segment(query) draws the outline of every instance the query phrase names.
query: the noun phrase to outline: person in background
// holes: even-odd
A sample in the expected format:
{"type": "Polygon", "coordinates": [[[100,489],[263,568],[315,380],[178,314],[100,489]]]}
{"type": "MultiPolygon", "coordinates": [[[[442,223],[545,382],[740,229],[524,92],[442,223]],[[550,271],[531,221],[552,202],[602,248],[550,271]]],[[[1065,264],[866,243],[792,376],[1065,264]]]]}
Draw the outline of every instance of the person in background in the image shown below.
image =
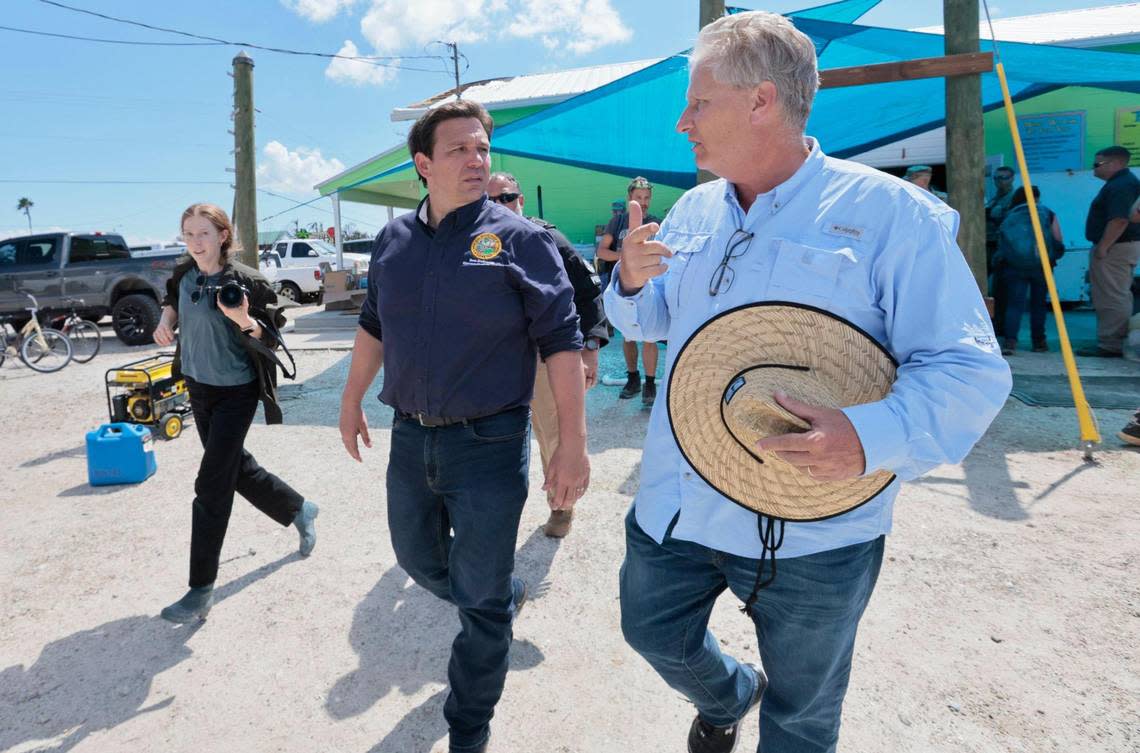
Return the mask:
{"type": "MultiPolygon", "coordinates": [[[[614,263],[598,257],[595,252],[594,267],[600,279],[603,291],[609,282],[614,263]]],[[[611,204],[611,216],[604,227],[608,227],[610,223],[621,215],[626,210],[626,202],[620,199],[616,199],[611,204]]],[[[601,237],[598,238],[600,243],[601,237]]]]}
{"type": "Polygon", "coordinates": [[[1105,183],[1091,204],[1087,215],[1085,237],[1094,244],[1090,253],[1089,276],[1093,304],[1097,317],[1097,344],[1095,348],[1079,350],[1076,355],[1096,357],[1121,357],[1133,306],[1132,284],[1135,269],[1140,258],[1140,225],[1130,216],[1133,205],[1140,197],[1140,179],[1128,169],[1132,153],[1124,146],[1112,146],[1098,152],[1094,157],[1093,174],[1105,183]]]}
{"type": "Polygon", "coordinates": [[[925,165],[911,165],[906,171],[903,179],[916,185],[946,202],[948,197],[946,193],[935,189],[931,185],[933,171],[932,167],[925,165]]]}
{"type": "MultiPolygon", "coordinates": [[[[1003,355],[1012,355],[1016,349],[1021,318],[1028,302],[1032,348],[1032,352],[1047,352],[1045,330],[1047,285],[1038,250],[1024,187],[1018,187],[1012,194],[1009,209],[999,229],[997,250],[993,259],[996,272],[1002,280],[1001,285],[1008,297],[1004,313],[1002,348],[1003,355]]],[[[1037,214],[1047,247],[1051,267],[1055,267],[1058,259],[1065,253],[1063,237],[1056,214],[1046,206],[1036,202],[1037,214]]],[[[1035,202],[1040,196],[1040,189],[1033,185],[1035,202]]]]}
{"type": "MultiPolygon", "coordinates": [[[[598,277],[565,236],[555,226],[541,218],[527,217],[530,221],[547,231],[552,236],[574,291],[574,302],[579,318],[579,326],[583,339],[582,356],[586,391],[597,384],[599,349],[608,343],[608,323],[605,316],[598,277]]],[[[549,383],[545,364],[540,360],[537,368],[533,399],[531,403],[531,425],[539,445],[544,474],[558,445],[558,421],[557,408],[549,383]]],[[[515,177],[509,173],[497,172],[490,175],[487,190],[489,200],[504,206],[517,214],[524,216],[525,197],[515,177]]],[[[552,509],[548,520],[543,529],[548,538],[563,538],[569,533],[573,513],[571,509],[552,509]]],[[[552,498],[552,492],[547,491],[548,503],[552,498]]]]}
{"type": "Polygon", "coordinates": [[[993,323],[996,335],[1001,339],[1005,313],[1006,295],[1002,289],[1000,276],[996,274],[993,263],[993,257],[997,250],[998,231],[1009,209],[1013,194],[1014,170],[1007,166],[998,166],[993,173],[995,192],[985,206],[986,218],[986,250],[987,272],[990,294],[993,298],[994,306],[993,323]]]}
{"type": "MultiPolygon", "coordinates": [[[[623,352],[627,368],[627,381],[619,395],[619,399],[629,399],[641,394],[643,405],[650,407],[654,404],[656,393],[655,377],[658,363],[659,347],[656,341],[646,341],[641,343],[642,364],[645,370],[644,388],[638,368],[638,342],[627,337],[623,341],[623,352]]],[[[597,247],[596,257],[612,265],[620,259],[622,244],[630,229],[628,211],[624,210],[611,219],[597,247]]],[[[627,199],[640,205],[646,222],[657,222],[660,220],[649,213],[653,186],[645,177],[634,177],[627,187],[627,199]]]]}
{"type": "Polygon", "coordinates": [[[282,526],[294,525],[300,533],[300,556],[309,557],[316,543],[314,522],[319,509],[280,478],[265,470],[242,445],[261,401],[268,424],[281,424],[282,415],[276,401],[276,361],[271,349],[278,345],[279,327],[285,320],[276,309],[277,297],[267,281],[257,272],[233,261],[233,228],[224,210],[212,204],[194,204],[185,210],[180,223],[188,255],[180,259],[167,283],[161,318],[153,337],[158,345],[167,346],[175,343],[174,327],[179,328],[173,371],[186,379],[195,426],[205,450],[195,480],[190,551],[189,591],[178,601],[162,610],[161,617],[176,624],[205,619],[211,607],[220,556],[236,492],[282,526]],[[241,305],[228,307],[219,300],[219,287],[228,282],[242,286],[241,305]]]}

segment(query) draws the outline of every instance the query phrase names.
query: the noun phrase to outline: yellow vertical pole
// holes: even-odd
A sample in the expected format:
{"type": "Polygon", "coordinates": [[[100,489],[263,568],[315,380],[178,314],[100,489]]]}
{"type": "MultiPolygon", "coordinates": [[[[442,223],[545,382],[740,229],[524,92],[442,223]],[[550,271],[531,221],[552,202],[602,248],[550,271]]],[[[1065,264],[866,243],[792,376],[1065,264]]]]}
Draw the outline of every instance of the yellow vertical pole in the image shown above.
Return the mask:
{"type": "Polygon", "coordinates": [[[1022,146],[1014,109],[1003,65],[999,60],[995,67],[1000,82],[1015,153],[1024,187],[1032,225],[1059,335],[1063,359],[1078,416],[1080,435],[1086,459],[1091,460],[1092,446],[1101,440],[1093,414],[1084,393],[1062,313],[1043,232],[1038,215],[1030,177],[1022,146]]]}

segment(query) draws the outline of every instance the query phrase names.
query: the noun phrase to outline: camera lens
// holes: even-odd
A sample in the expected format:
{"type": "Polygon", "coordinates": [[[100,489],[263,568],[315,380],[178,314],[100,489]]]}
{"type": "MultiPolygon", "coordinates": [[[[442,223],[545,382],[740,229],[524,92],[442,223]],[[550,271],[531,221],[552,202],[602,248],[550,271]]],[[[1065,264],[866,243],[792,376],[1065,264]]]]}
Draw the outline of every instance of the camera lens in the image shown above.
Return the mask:
{"type": "Polygon", "coordinates": [[[244,295],[244,288],[236,282],[229,281],[222,285],[219,290],[217,296],[218,303],[228,308],[240,308],[244,295]]]}

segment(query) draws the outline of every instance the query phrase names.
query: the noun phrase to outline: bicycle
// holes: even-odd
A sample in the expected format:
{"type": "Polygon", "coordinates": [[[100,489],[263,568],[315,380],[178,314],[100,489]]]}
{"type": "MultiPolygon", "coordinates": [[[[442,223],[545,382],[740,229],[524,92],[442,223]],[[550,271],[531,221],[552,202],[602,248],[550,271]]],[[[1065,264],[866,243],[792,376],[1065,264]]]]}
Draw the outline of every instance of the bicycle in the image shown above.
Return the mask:
{"type": "Polygon", "coordinates": [[[27,323],[16,333],[15,338],[9,338],[7,318],[0,323],[0,330],[3,334],[3,347],[0,351],[0,366],[4,362],[10,344],[27,367],[41,373],[52,373],[65,367],[72,359],[72,345],[68,337],[58,330],[41,326],[38,319],[39,307],[35,297],[28,293],[27,297],[32,300],[32,306],[26,309],[32,314],[27,323]]]}
{"type": "Polygon", "coordinates": [[[65,316],[55,318],[52,323],[55,328],[62,332],[71,342],[74,361],[78,363],[86,363],[92,360],[98,353],[101,347],[102,337],[100,329],[95,322],[81,318],[77,311],[76,304],[85,305],[85,300],[67,298],[66,303],[70,313],[65,316]]]}

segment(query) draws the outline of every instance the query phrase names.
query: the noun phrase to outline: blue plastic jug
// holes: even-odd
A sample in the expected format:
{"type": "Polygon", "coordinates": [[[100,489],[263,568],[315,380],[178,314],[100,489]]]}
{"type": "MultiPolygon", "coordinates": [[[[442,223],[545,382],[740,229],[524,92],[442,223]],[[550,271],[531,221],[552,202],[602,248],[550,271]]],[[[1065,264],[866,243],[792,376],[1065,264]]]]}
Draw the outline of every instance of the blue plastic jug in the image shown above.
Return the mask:
{"type": "Polygon", "coordinates": [[[111,423],[102,425],[97,429],[86,434],[86,445],[89,485],[94,486],[142,482],[156,472],[156,463],[150,429],[144,426],[128,423],[111,423]]]}

